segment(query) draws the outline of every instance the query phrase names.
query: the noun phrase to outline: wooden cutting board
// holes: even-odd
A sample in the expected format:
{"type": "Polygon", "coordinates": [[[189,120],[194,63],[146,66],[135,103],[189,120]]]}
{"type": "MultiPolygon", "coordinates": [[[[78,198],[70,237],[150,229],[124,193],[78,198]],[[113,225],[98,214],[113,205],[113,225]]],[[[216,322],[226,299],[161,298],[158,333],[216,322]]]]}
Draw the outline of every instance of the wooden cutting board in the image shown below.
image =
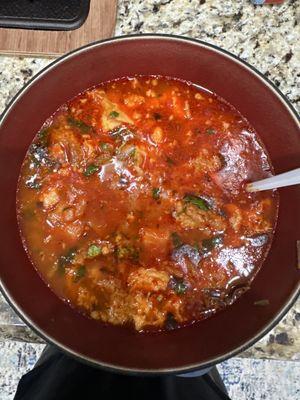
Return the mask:
{"type": "Polygon", "coordinates": [[[55,31],[33,30],[0,28],[0,54],[30,55],[37,56],[57,56],[94,41],[111,37],[114,33],[116,20],[117,0],[91,0],[89,14],[84,24],[78,29],[71,31],[55,31]]]}

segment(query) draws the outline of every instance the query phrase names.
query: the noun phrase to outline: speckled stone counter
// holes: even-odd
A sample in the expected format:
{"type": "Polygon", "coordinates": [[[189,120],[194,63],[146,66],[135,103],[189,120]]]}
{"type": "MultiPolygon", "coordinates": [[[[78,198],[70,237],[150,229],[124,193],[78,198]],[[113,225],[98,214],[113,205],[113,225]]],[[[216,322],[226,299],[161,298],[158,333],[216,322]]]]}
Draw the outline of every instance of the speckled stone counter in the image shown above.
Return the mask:
{"type": "MultiPolygon", "coordinates": [[[[167,33],[188,36],[206,41],[222,47],[252,64],[279,87],[282,92],[287,96],[296,109],[300,109],[299,75],[300,55],[300,2],[296,0],[289,0],[281,6],[254,6],[247,0],[119,0],[118,18],[115,35],[139,33],[167,33]]],[[[267,335],[254,346],[240,355],[241,357],[268,358],[287,360],[300,360],[300,299],[283,320],[267,335]]],[[[0,112],[2,112],[12,97],[30,78],[51,61],[51,59],[10,57],[0,57],[0,112]]],[[[19,320],[0,294],[0,341],[5,339],[20,340],[31,342],[44,342],[19,320]]]]}

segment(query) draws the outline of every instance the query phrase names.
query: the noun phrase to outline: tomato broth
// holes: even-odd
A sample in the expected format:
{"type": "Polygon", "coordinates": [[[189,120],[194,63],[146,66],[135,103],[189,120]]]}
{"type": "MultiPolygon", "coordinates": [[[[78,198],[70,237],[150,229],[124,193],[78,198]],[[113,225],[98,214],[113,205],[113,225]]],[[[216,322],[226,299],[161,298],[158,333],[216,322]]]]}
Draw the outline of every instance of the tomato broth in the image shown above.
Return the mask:
{"type": "Polygon", "coordinates": [[[255,131],[236,109],[216,95],[186,82],[159,76],[147,76],[121,79],[104,83],[80,94],[62,107],[46,122],[31,144],[22,166],[17,195],[17,212],[23,243],[35,267],[56,294],[90,317],[106,323],[133,326],[137,331],[172,329],[203,319],[231,304],[247,289],[266,256],[271,242],[277,214],[278,201],[276,190],[249,194],[245,189],[245,183],[272,175],[272,167],[266,151],[255,131]]]}

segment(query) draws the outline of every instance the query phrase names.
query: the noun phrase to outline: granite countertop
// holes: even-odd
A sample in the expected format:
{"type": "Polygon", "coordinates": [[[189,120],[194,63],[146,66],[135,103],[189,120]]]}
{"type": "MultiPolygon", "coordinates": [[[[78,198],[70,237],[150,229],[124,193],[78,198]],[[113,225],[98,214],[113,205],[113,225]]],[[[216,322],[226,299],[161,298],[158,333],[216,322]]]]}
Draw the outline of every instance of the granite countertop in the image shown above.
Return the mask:
{"type": "MultiPolygon", "coordinates": [[[[297,85],[297,72],[299,76],[300,54],[300,3],[296,0],[288,0],[281,6],[254,6],[247,0],[120,0],[119,4],[117,24],[115,34],[119,35],[139,33],[168,33],[196,38],[218,45],[233,53],[253,65],[278,86],[299,112],[300,106],[300,94],[297,85]]],[[[300,360],[300,299],[283,320],[267,335],[254,346],[240,355],[242,357],[267,358],[294,360],[300,360]]],[[[0,112],[2,112],[12,97],[32,76],[49,63],[52,59],[21,57],[8,57],[0,56],[0,112]]],[[[16,315],[0,294],[0,340],[10,339],[37,342],[43,343],[16,315]]]]}

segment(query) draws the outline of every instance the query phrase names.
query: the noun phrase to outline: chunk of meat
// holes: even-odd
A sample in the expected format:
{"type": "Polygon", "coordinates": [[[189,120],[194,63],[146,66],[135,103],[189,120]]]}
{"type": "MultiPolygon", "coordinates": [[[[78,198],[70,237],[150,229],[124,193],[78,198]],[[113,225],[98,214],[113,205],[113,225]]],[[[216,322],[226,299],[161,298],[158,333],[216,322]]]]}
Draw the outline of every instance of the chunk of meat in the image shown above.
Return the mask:
{"type": "Polygon", "coordinates": [[[135,329],[139,331],[148,326],[163,326],[166,320],[167,315],[171,313],[175,318],[177,322],[183,322],[182,311],[182,300],[177,296],[169,296],[167,300],[160,303],[157,300],[157,296],[151,295],[152,296],[139,292],[132,298],[131,307],[132,313],[132,317],[135,327],[135,329]]]}
{"type": "Polygon", "coordinates": [[[79,136],[70,129],[67,124],[54,129],[51,133],[50,137],[49,148],[49,152],[50,156],[60,163],[71,163],[77,166],[79,166],[83,158],[82,148],[82,144],[79,136]]]}
{"type": "Polygon", "coordinates": [[[269,231],[273,228],[270,220],[268,217],[271,206],[271,199],[262,199],[264,200],[252,204],[250,210],[246,211],[246,215],[244,227],[245,229],[245,234],[250,236],[252,235],[264,233],[269,231]]]}
{"type": "Polygon", "coordinates": [[[169,229],[160,229],[146,228],[142,228],[140,232],[142,247],[143,251],[147,256],[147,258],[162,258],[166,256],[169,250],[170,234],[169,229]]]}
{"type": "Polygon", "coordinates": [[[156,143],[160,143],[163,142],[163,131],[160,127],[156,127],[151,135],[152,140],[156,143]]]}
{"type": "Polygon", "coordinates": [[[197,173],[203,173],[214,172],[218,171],[223,168],[222,167],[222,160],[220,156],[221,155],[211,153],[208,149],[204,148],[200,152],[198,156],[190,161],[190,165],[192,165],[197,173]]]}
{"type": "Polygon", "coordinates": [[[77,299],[77,303],[79,306],[88,310],[93,309],[98,303],[98,301],[95,295],[93,295],[91,291],[84,287],[80,287],[78,291],[77,299]]]}
{"type": "Polygon", "coordinates": [[[83,233],[85,228],[85,224],[81,221],[79,220],[77,220],[73,222],[72,223],[64,225],[63,230],[73,241],[74,242],[80,238],[83,233]]]}
{"type": "Polygon", "coordinates": [[[271,202],[270,199],[263,199],[262,201],[256,202],[250,206],[252,207],[246,210],[241,208],[234,204],[228,204],[224,207],[229,216],[229,222],[235,232],[241,232],[245,235],[250,236],[267,232],[271,230],[272,226],[270,220],[266,217],[271,206],[271,202]]]}
{"type": "Polygon", "coordinates": [[[235,232],[238,232],[242,224],[243,218],[242,211],[237,205],[233,204],[228,204],[224,207],[227,212],[229,216],[229,222],[235,232]]]}
{"type": "MultiPolygon", "coordinates": [[[[137,330],[141,330],[146,326],[162,326],[166,319],[167,313],[172,313],[178,322],[183,321],[182,312],[182,302],[181,298],[175,295],[168,296],[167,300],[159,302],[155,293],[151,294],[147,291],[143,292],[138,285],[134,284],[130,289],[135,291],[134,296],[127,293],[124,289],[119,281],[110,276],[106,278],[102,275],[101,279],[97,279],[97,294],[101,293],[101,305],[99,302],[99,295],[96,297],[92,291],[83,286],[78,287],[74,281],[74,275],[71,271],[68,278],[69,286],[69,295],[75,298],[78,306],[87,310],[90,314],[92,318],[97,319],[114,324],[123,324],[127,322],[133,322],[137,330]]],[[[155,283],[154,280],[153,269],[149,269],[147,281],[149,284],[149,275],[152,281],[151,287],[157,290],[164,290],[168,282],[162,284],[162,276],[157,276],[158,271],[155,272],[155,283]]],[[[137,280],[145,279],[145,275],[144,277],[137,280]]],[[[99,272],[96,277],[99,278],[99,272]]]]}
{"type": "Polygon", "coordinates": [[[154,268],[140,268],[135,271],[130,273],[127,281],[129,288],[130,292],[134,291],[153,292],[164,290],[166,289],[170,278],[168,274],[164,271],[160,271],[154,268]]]}
{"type": "Polygon", "coordinates": [[[58,189],[55,187],[47,187],[46,190],[42,191],[42,192],[39,197],[39,199],[43,204],[44,209],[49,210],[55,207],[60,200],[60,195],[59,197],[58,189]]]}
{"type": "Polygon", "coordinates": [[[85,163],[90,162],[96,157],[99,153],[98,141],[94,139],[90,139],[89,137],[83,139],[82,148],[83,158],[85,162],[85,163]]]}
{"type": "Polygon", "coordinates": [[[62,219],[66,222],[71,222],[80,217],[83,215],[86,209],[87,203],[85,199],[81,198],[79,198],[76,202],[76,203],[77,204],[64,207],[63,206],[62,213],[62,219]]]}
{"type": "Polygon", "coordinates": [[[222,232],[226,229],[227,225],[225,218],[214,211],[210,210],[202,210],[191,204],[185,204],[182,202],[177,202],[175,211],[173,214],[174,218],[180,223],[183,228],[188,229],[199,229],[207,231],[207,233],[222,232]]]}
{"type": "Polygon", "coordinates": [[[43,203],[43,209],[46,215],[46,220],[48,224],[49,228],[51,228],[61,232],[62,236],[67,237],[74,241],[80,237],[84,231],[85,227],[84,220],[81,218],[86,210],[87,202],[83,192],[79,189],[70,184],[69,176],[61,176],[61,180],[54,180],[54,177],[50,176],[48,178],[48,184],[42,192],[38,199],[43,203]]]}
{"type": "Polygon", "coordinates": [[[105,92],[101,90],[96,90],[94,94],[95,96],[96,94],[98,101],[99,99],[103,108],[102,119],[102,126],[103,130],[108,131],[112,130],[120,126],[124,123],[129,124],[133,124],[133,120],[124,112],[120,108],[117,104],[110,101],[105,92]]]}
{"type": "Polygon", "coordinates": [[[102,273],[101,279],[95,280],[96,286],[97,296],[94,295],[92,290],[82,287],[79,289],[78,296],[76,301],[79,306],[86,309],[93,319],[100,319],[105,322],[117,325],[131,321],[131,310],[127,293],[122,286],[121,282],[110,275],[105,277],[102,273]]]}
{"type": "Polygon", "coordinates": [[[141,293],[137,293],[133,299],[131,304],[132,310],[132,317],[134,324],[136,330],[140,331],[145,326],[162,326],[165,320],[166,314],[164,311],[159,309],[155,304],[153,300],[148,296],[141,293]]]}
{"type": "Polygon", "coordinates": [[[126,96],[124,100],[124,104],[129,107],[132,108],[140,105],[146,102],[144,96],[139,95],[135,94],[131,94],[131,95],[126,96]]]}

